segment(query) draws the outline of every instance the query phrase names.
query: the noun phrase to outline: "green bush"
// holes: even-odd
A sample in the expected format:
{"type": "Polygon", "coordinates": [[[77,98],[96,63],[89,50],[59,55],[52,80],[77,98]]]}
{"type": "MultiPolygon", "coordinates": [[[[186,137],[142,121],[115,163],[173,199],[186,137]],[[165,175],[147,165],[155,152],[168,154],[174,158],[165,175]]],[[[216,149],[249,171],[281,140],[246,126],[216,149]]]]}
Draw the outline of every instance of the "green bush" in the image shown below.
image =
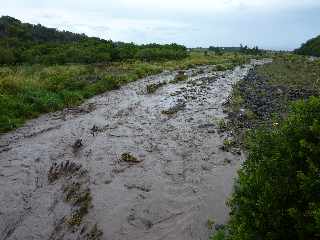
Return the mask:
{"type": "Polygon", "coordinates": [[[316,37],[309,40],[305,43],[302,44],[300,48],[295,50],[295,53],[303,55],[307,55],[320,57],[320,35],[316,37]]]}
{"type": "Polygon", "coordinates": [[[273,129],[267,128],[253,131],[248,138],[248,145],[249,155],[247,160],[240,171],[233,196],[229,203],[231,210],[231,219],[227,229],[226,239],[244,240],[249,239],[320,239],[320,134],[320,98],[311,97],[308,101],[299,101],[293,104],[287,119],[279,124],[274,124],[273,129]]]}
{"type": "MultiPolygon", "coordinates": [[[[232,65],[233,59],[238,58],[245,60],[250,59],[246,56],[238,56],[234,54],[225,54],[222,56],[217,56],[213,55],[205,56],[201,53],[191,52],[187,58],[178,60],[151,62],[132,61],[94,64],[76,64],[54,65],[50,66],[38,64],[30,64],[11,66],[4,66],[0,67],[0,134],[16,128],[20,126],[27,120],[38,116],[39,114],[58,110],[80,104],[85,99],[112,89],[117,89],[122,85],[127,83],[149,75],[159,73],[165,70],[173,70],[184,69],[200,65],[217,64],[232,65]]],[[[136,45],[132,44],[123,44],[117,43],[117,47],[130,52],[129,56],[135,56],[136,45]]],[[[35,54],[47,54],[51,51],[55,51],[39,44],[35,54]]],[[[163,47],[183,52],[184,48],[175,44],[170,44],[163,47]]],[[[161,46],[156,44],[142,45],[141,48],[145,48],[156,49],[161,46]]],[[[115,59],[120,56],[114,48],[111,55],[115,59]]],[[[33,53],[30,53],[30,59],[37,58],[33,53]]],[[[181,80],[185,80],[186,76],[181,72],[181,80]]],[[[83,43],[84,46],[90,46],[91,42],[87,44],[83,43]]],[[[35,59],[34,62],[42,62],[35,59]]],[[[107,49],[111,47],[106,44],[107,49]]],[[[78,59],[77,55],[74,59],[78,59]]]]}
{"type": "Polygon", "coordinates": [[[210,240],[225,240],[226,237],[226,233],[224,229],[221,229],[217,231],[214,236],[211,237],[210,240]]]}
{"type": "Polygon", "coordinates": [[[125,61],[140,60],[147,61],[170,60],[182,59],[188,56],[186,47],[176,44],[167,44],[163,45],[157,44],[138,45],[131,43],[114,42],[110,40],[105,40],[93,37],[89,37],[83,34],[77,34],[65,31],[60,31],[42,26],[23,23],[16,19],[6,16],[0,17],[0,65],[5,64],[27,63],[32,64],[37,63],[49,65],[52,64],[78,63],[105,63],[117,61],[125,61]]]}
{"type": "Polygon", "coordinates": [[[16,60],[13,50],[4,48],[5,47],[0,47],[0,65],[3,64],[11,64],[15,63],[16,60]]]}

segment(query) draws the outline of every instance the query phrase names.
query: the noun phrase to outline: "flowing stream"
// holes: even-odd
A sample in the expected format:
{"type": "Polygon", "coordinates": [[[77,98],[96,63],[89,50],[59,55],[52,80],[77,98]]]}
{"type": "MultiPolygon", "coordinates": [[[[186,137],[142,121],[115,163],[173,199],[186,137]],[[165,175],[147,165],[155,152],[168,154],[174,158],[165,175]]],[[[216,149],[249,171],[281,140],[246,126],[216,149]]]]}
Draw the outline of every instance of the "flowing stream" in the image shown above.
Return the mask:
{"type": "Polygon", "coordinates": [[[219,132],[217,121],[225,117],[223,106],[235,83],[246,76],[249,70],[255,65],[266,63],[262,60],[224,72],[214,72],[212,65],[186,71],[189,79],[176,83],[171,83],[177,72],[166,72],[145,78],[88,100],[79,107],[45,115],[30,121],[23,127],[0,137],[0,239],[38,240],[51,239],[96,239],[88,233],[92,230],[104,232],[100,239],[121,240],[190,240],[207,240],[215,224],[224,224],[228,218],[228,209],[225,203],[231,192],[236,174],[243,159],[241,154],[226,152],[221,149],[226,135],[219,132]],[[66,219],[77,206],[65,200],[63,187],[76,179],[90,193],[90,205],[79,226],[66,227],[66,219]],[[54,166],[63,166],[67,161],[70,167],[61,167],[69,172],[71,163],[82,168],[84,173],[73,177],[66,172],[60,173],[61,178],[51,183],[48,179],[48,173],[54,166]],[[147,93],[146,86],[152,83],[167,83],[151,94],[147,93]],[[122,159],[123,153],[128,153],[136,158],[135,162],[127,162],[122,159]]]}

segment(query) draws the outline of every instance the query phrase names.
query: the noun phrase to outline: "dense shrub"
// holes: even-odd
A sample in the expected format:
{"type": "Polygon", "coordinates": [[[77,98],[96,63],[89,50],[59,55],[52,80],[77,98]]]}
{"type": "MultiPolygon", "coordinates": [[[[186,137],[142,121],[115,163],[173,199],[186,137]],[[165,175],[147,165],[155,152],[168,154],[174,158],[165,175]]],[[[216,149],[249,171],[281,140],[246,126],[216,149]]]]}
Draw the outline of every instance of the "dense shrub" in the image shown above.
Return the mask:
{"type": "Polygon", "coordinates": [[[305,43],[298,49],[295,50],[295,53],[303,55],[308,55],[313,56],[320,57],[320,35],[316,37],[312,39],[311,39],[305,43]]]}
{"type": "MultiPolygon", "coordinates": [[[[247,160],[240,171],[233,196],[229,203],[231,207],[231,219],[227,229],[226,239],[235,239],[240,240],[255,239],[320,239],[320,112],[320,98],[311,97],[308,101],[299,101],[293,104],[287,120],[279,125],[275,123],[273,129],[267,128],[254,131],[250,136],[248,142],[249,155],[247,160]]],[[[222,238],[220,234],[212,239],[222,238]]]]}
{"type": "Polygon", "coordinates": [[[156,44],[138,45],[131,43],[114,42],[92,37],[88,37],[83,34],[76,34],[45,27],[40,25],[34,25],[23,23],[16,19],[6,16],[0,18],[0,64],[30,63],[53,64],[78,63],[100,63],[114,61],[142,60],[146,61],[165,60],[172,60],[185,58],[187,55],[187,51],[185,47],[177,44],[170,44],[162,45],[156,44]]]}
{"type": "Polygon", "coordinates": [[[241,53],[253,55],[259,55],[264,54],[264,51],[258,48],[258,46],[256,46],[252,48],[249,48],[246,44],[244,47],[241,43],[239,51],[241,52],[239,53],[241,53]]]}
{"type": "Polygon", "coordinates": [[[42,65],[35,65],[0,67],[0,134],[18,127],[27,119],[34,118],[40,114],[59,110],[65,107],[70,107],[78,105],[85,99],[109,90],[117,89],[123,84],[145,76],[158,73],[162,71],[162,67],[155,64],[140,63],[138,62],[130,64],[126,63],[112,66],[108,65],[101,66],[87,65],[44,66],[42,65]]]}
{"type": "Polygon", "coordinates": [[[3,47],[0,46],[0,65],[5,64],[12,64],[16,62],[15,54],[14,53],[12,49],[7,49],[3,47]]]}

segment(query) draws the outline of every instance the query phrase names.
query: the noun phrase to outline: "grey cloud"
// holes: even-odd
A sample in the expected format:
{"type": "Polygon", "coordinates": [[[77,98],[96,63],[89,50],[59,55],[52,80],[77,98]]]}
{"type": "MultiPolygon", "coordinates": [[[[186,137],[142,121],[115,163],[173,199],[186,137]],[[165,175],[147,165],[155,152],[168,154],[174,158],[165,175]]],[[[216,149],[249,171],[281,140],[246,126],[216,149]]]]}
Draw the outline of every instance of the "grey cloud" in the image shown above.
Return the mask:
{"type": "MultiPolygon", "coordinates": [[[[183,2],[186,4],[179,6],[176,2],[172,2],[172,8],[161,8],[149,7],[151,1],[141,0],[132,1],[124,0],[93,0],[89,1],[79,0],[58,0],[54,1],[44,0],[40,1],[32,0],[11,0],[5,2],[0,11],[1,15],[10,15],[31,23],[41,23],[46,26],[78,32],[83,32],[90,36],[94,36],[121,41],[132,41],[140,43],[153,42],[176,42],[192,46],[224,45],[233,46],[241,43],[269,48],[277,48],[292,49],[299,46],[303,41],[320,33],[316,23],[320,22],[320,1],[308,0],[304,1],[290,0],[277,1],[273,0],[228,0],[220,1],[198,0],[199,4],[209,3],[192,9],[191,2],[183,2]],[[215,8],[215,4],[220,2],[219,7],[215,8]]],[[[160,5],[170,0],[163,0],[160,5]]],[[[183,0],[178,0],[179,4],[183,0]]]]}

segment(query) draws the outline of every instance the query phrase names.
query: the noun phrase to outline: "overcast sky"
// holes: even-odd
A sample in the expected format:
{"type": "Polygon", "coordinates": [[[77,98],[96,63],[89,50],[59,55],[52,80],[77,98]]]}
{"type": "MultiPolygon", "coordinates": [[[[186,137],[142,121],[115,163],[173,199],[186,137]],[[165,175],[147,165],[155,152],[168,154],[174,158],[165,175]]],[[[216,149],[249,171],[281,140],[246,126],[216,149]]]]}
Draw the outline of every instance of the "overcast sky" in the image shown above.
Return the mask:
{"type": "Polygon", "coordinates": [[[152,42],[163,43],[176,42],[191,47],[201,46],[206,47],[211,45],[218,46],[237,46],[241,43],[251,46],[256,45],[263,48],[289,50],[299,47],[301,43],[312,37],[320,34],[320,0],[67,0],[66,0],[1,0],[0,15],[8,15],[30,23],[40,23],[45,26],[82,33],[116,41],[122,41],[140,43],[148,43],[152,42]]]}

